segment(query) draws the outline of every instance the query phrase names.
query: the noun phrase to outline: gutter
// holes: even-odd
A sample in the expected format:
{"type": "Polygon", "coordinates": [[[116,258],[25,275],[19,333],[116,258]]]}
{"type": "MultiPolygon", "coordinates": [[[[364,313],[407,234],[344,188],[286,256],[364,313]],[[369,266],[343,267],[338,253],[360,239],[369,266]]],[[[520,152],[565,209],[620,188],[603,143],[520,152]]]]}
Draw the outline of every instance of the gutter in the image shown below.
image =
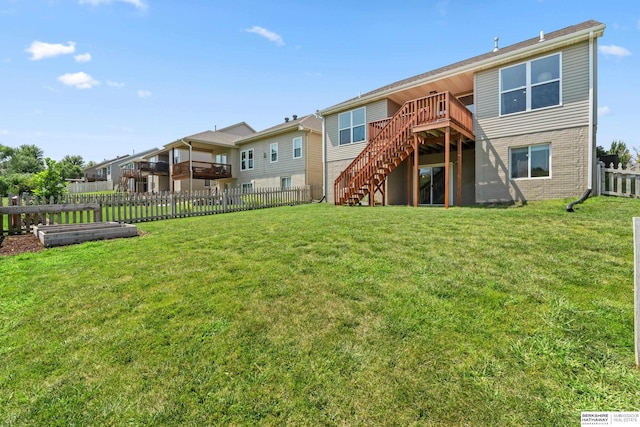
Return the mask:
{"type": "Polygon", "coordinates": [[[574,212],[573,206],[582,203],[588,198],[592,191],[593,185],[593,163],[595,136],[595,123],[594,86],[595,81],[594,70],[594,34],[592,30],[589,34],[589,87],[588,104],[589,108],[588,153],[587,180],[587,189],[581,198],[573,202],[569,203],[566,207],[566,212],[574,212]]]}
{"type": "Polygon", "coordinates": [[[323,170],[323,195],[322,199],[326,201],[327,189],[327,179],[328,175],[327,168],[327,162],[326,139],[326,128],[325,117],[319,114],[322,120],[322,148],[323,170]]]}

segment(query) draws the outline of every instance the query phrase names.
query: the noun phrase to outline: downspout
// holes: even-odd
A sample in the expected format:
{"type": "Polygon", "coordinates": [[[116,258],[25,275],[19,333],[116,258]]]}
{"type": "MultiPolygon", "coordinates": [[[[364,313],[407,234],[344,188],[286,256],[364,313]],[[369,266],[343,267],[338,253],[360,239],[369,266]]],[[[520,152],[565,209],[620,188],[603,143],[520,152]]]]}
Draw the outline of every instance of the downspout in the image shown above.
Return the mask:
{"type": "Polygon", "coordinates": [[[192,166],[192,145],[189,143],[185,143],[184,139],[180,139],[180,143],[181,142],[189,147],[189,169],[190,173],[189,186],[189,194],[191,197],[192,191],[193,169],[192,166]]]}
{"type": "Polygon", "coordinates": [[[594,34],[592,30],[589,34],[589,92],[588,96],[589,102],[588,139],[588,160],[587,189],[581,198],[568,204],[566,208],[566,212],[574,212],[573,206],[584,202],[588,198],[592,191],[593,185],[593,166],[594,144],[595,140],[594,117],[595,113],[594,108],[594,44],[594,34]]]}
{"type": "Polygon", "coordinates": [[[326,201],[327,189],[327,182],[328,176],[327,167],[328,169],[327,163],[326,140],[326,129],[325,118],[324,116],[320,116],[322,120],[322,148],[323,170],[323,195],[321,201],[323,200],[326,201]]]}

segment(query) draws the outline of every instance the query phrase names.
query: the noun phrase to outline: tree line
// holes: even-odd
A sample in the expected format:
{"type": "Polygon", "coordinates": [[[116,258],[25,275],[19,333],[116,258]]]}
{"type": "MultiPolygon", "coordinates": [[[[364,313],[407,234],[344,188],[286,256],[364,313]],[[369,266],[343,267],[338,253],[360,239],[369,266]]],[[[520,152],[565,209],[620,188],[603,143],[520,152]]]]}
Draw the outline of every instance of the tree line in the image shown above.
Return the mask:
{"type": "Polygon", "coordinates": [[[56,197],[63,194],[66,190],[67,179],[78,179],[83,177],[83,168],[90,166],[94,162],[85,163],[81,155],[66,155],[59,162],[44,156],[43,150],[35,145],[24,145],[14,148],[0,144],[0,196],[11,194],[31,193],[40,197],[56,197]]]}

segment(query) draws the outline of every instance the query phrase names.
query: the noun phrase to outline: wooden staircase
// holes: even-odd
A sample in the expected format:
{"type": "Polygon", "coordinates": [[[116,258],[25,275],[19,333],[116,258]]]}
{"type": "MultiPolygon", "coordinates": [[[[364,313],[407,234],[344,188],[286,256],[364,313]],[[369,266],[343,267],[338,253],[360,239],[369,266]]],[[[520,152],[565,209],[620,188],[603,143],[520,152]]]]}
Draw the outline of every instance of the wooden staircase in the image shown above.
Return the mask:
{"type": "Polygon", "coordinates": [[[447,91],[426,97],[407,101],[392,117],[376,122],[368,123],[369,143],[363,150],[339,176],[334,183],[334,204],[339,205],[357,205],[365,196],[370,195],[370,205],[377,190],[384,193],[384,182],[389,174],[414,152],[415,133],[417,128],[422,132],[449,126],[465,127],[465,134],[470,134],[472,127],[472,116],[470,111],[447,91]]]}

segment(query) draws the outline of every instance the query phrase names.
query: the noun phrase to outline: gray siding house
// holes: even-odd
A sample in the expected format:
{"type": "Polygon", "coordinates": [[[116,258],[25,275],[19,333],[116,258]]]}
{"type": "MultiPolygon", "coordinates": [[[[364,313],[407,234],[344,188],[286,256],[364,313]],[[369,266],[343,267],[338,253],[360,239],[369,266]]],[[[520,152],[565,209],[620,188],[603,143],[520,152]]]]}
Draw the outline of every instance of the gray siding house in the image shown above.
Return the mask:
{"type": "Polygon", "coordinates": [[[237,176],[237,183],[246,189],[259,188],[285,188],[309,185],[319,188],[322,186],[322,121],[313,115],[308,115],[300,118],[294,116],[283,123],[248,136],[235,142],[239,152],[239,167],[237,176]]]}
{"type": "Polygon", "coordinates": [[[605,25],[592,20],[546,34],[542,33],[528,40],[502,48],[497,47],[493,51],[385,86],[320,111],[324,119],[325,131],[323,135],[326,193],[329,201],[339,204],[370,203],[424,205],[466,205],[510,202],[579,196],[592,186],[596,168],[595,156],[597,116],[597,39],[604,34],[605,25]]]}
{"type": "Polygon", "coordinates": [[[322,121],[312,114],[299,118],[295,116],[290,120],[259,132],[243,122],[218,130],[211,130],[184,137],[165,145],[163,149],[149,153],[139,167],[148,181],[146,191],[173,191],[177,192],[196,191],[221,191],[228,188],[241,187],[248,192],[257,188],[284,188],[308,185],[321,189],[323,180],[322,145],[322,121]]]}

